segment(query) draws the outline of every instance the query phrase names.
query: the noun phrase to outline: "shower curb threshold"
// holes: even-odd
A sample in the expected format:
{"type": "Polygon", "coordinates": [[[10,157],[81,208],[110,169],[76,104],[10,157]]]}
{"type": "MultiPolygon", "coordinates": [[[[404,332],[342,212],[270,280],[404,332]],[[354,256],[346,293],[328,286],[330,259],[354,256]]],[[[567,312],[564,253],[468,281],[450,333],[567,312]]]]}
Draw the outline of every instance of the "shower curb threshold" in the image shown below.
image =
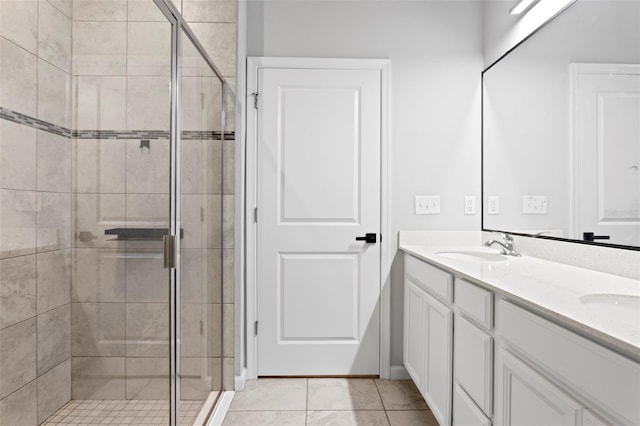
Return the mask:
{"type": "MultiPolygon", "coordinates": [[[[235,394],[235,391],[223,391],[218,400],[212,411],[207,421],[205,426],[220,426],[222,425],[235,394]]],[[[208,400],[203,407],[200,414],[204,413],[209,401],[208,400]]],[[[194,425],[204,424],[206,423],[198,423],[198,420],[200,420],[200,415],[199,415],[194,425]]]]}

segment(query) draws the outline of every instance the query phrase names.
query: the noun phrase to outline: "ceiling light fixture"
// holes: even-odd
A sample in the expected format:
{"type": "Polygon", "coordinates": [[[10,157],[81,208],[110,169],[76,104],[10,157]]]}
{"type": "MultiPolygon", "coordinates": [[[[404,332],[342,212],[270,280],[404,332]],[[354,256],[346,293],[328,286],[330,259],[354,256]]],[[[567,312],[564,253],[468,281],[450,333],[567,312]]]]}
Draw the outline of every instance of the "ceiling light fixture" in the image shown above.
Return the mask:
{"type": "Polygon", "coordinates": [[[514,15],[518,15],[521,14],[527,10],[533,5],[539,1],[540,0],[520,0],[514,7],[510,9],[510,14],[514,15]]]}

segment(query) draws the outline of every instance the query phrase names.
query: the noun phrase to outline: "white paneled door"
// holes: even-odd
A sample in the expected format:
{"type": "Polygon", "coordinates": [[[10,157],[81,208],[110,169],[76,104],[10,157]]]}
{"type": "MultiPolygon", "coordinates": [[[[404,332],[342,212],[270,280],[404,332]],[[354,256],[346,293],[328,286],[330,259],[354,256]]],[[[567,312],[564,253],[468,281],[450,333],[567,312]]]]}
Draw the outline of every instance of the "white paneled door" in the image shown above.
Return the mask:
{"type": "Polygon", "coordinates": [[[598,237],[609,237],[600,242],[636,246],[640,245],[640,66],[631,64],[626,65],[606,64],[573,64],[574,92],[573,126],[575,143],[577,206],[576,211],[577,237],[582,238],[584,232],[591,232],[598,237]]]}
{"type": "Polygon", "coordinates": [[[379,69],[345,69],[261,68],[258,72],[258,206],[257,221],[258,375],[375,375],[379,374],[380,214],[381,74],[379,69]],[[355,240],[371,233],[377,241],[355,240]]]}

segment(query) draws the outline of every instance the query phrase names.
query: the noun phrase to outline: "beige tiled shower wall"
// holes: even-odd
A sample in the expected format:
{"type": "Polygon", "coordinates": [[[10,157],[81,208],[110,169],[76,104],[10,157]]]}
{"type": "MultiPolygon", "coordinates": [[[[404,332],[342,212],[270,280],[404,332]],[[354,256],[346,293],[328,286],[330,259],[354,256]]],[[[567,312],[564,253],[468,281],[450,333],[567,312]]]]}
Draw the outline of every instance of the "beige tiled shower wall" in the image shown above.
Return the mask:
{"type": "Polygon", "coordinates": [[[38,425],[71,398],[70,324],[71,320],[70,292],[71,280],[71,98],[71,1],[47,0],[1,0],[0,5],[0,106],[4,114],[0,121],[0,423],[8,425],[38,425]]]}

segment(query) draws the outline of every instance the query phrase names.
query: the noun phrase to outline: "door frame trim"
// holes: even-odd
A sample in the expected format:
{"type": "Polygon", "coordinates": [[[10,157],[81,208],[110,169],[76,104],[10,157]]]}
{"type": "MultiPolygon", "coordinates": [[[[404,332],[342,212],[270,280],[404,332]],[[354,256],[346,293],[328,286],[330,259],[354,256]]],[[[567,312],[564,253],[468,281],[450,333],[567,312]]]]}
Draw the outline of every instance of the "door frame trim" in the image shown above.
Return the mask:
{"type": "Polygon", "coordinates": [[[258,343],[253,327],[257,317],[257,249],[256,244],[257,228],[254,219],[254,209],[257,205],[257,111],[254,106],[252,93],[257,92],[258,70],[262,68],[335,69],[362,69],[379,70],[381,79],[381,118],[380,122],[381,152],[380,213],[382,234],[380,266],[380,364],[379,373],[381,378],[390,378],[391,362],[390,316],[391,302],[391,291],[392,233],[390,215],[391,187],[390,183],[391,169],[391,151],[389,142],[391,138],[391,119],[390,115],[391,97],[391,59],[296,58],[292,57],[248,57],[245,102],[246,119],[245,188],[245,262],[246,297],[243,304],[245,311],[244,335],[237,338],[246,337],[245,344],[247,379],[257,379],[258,343]]]}

